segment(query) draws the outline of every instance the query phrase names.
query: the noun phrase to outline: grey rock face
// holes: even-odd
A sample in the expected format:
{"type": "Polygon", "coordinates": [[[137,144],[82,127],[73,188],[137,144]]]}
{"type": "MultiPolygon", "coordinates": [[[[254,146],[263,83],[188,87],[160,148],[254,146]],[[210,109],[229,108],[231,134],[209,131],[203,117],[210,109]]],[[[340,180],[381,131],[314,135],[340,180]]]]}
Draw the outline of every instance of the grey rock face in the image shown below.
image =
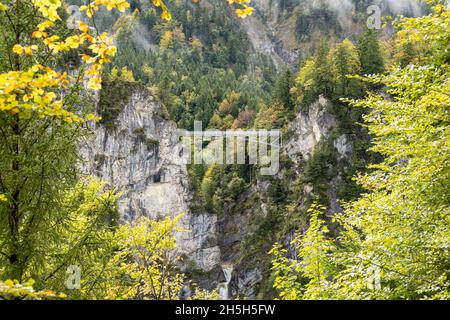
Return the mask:
{"type": "Polygon", "coordinates": [[[293,160],[296,161],[300,154],[303,158],[308,158],[321,139],[329,134],[330,131],[337,126],[337,121],[327,110],[327,106],[329,105],[329,101],[321,95],[316,102],[310,105],[308,112],[300,112],[294,120],[289,125],[288,130],[294,135],[285,142],[284,149],[285,153],[293,160]]]}
{"type": "Polygon", "coordinates": [[[208,272],[220,263],[220,251],[215,236],[216,216],[207,214],[192,214],[188,208],[192,198],[186,166],[181,156],[181,147],[175,125],[165,118],[161,107],[153,98],[147,89],[142,87],[133,88],[129,100],[114,123],[114,129],[108,128],[101,124],[95,125],[93,137],[83,142],[82,151],[85,160],[82,166],[84,174],[97,176],[122,194],[118,202],[118,208],[123,221],[131,220],[141,215],[153,217],[169,216],[173,217],[184,212],[180,226],[192,232],[177,232],[178,254],[184,256],[184,264],[208,272]]]}
{"type": "Polygon", "coordinates": [[[262,281],[263,277],[260,268],[252,268],[244,271],[237,274],[236,279],[237,283],[236,286],[238,289],[238,294],[242,296],[246,297],[250,299],[255,299],[255,292],[254,288],[262,281]]]}
{"type": "Polygon", "coordinates": [[[256,10],[252,15],[239,21],[242,27],[246,32],[250,41],[251,41],[254,52],[258,54],[263,54],[270,57],[277,70],[281,70],[285,67],[294,65],[300,56],[300,50],[292,39],[295,35],[291,28],[286,25],[292,26],[292,22],[286,22],[282,17],[283,10],[279,6],[278,1],[264,0],[251,2],[256,10]]]}
{"type": "Polygon", "coordinates": [[[335,140],[333,144],[336,149],[339,153],[340,159],[347,159],[351,157],[353,153],[353,146],[350,141],[348,136],[344,134],[340,136],[335,140]]]}

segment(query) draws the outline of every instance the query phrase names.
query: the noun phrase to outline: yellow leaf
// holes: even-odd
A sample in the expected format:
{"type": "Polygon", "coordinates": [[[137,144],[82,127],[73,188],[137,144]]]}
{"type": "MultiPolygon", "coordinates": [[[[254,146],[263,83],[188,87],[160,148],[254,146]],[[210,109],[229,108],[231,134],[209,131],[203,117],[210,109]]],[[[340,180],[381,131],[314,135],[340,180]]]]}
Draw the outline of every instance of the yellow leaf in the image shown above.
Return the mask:
{"type": "Polygon", "coordinates": [[[126,9],[130,7],[130,4],[127,2],[122,2],[118,4],[117,3],[117,7],[120,12],[124,12],[126,9]]]}
{"type": "Polygon", "coordinates": [[[11,280],[9,279],[4,282],[5,285],[10,287],[14,285],[14,282],[11,280]]]}
{"type": "Polygon", "coordinates": [[[32,37],[37,38],[42,38],[43,36],[43,32],[41,31],[35,31],[32,33],[32,37]]]}
{"type": "Polygon", "coordinates": [[[42,23],[38,24],[38,26],[37,26],[39,31],[43,31],[50,27],[51,27],[55,24],[54,23],[48,20],[42,23]]]}
{"type": "Polygon", "coordinates": [[[17,44],[13,46],[13,52],[20,55],[21,54],[22,54],[24,50],[22,46],[18,44],[17,44]]]}
{"type": "Polygon", "coordinates": [[[163,20],[170,21],[172,17],[171,14],[167,11],[163,11],[161,15],[161,17],[163,20]]]}
{"type": "Polygon", "coordinates": [[[86,24],[82,22],[80,22],[79,25],[79,30],[85,33],[87,33],[89,30],[89,26],[86,24]]]}
{"type": "Polygon", "coordinates": [[[252,7],[247,6],[243,9],[236,9],[236,14],[241,18],[245,18],[253,13],[254,8],[252,7]]]}
{"type": "Polygon", "coordinates": [[[25,54],[30,55],[32,54],[32,48],[28,46],[29,47],[24,47],[23,49],[25,53],[25,54]]]}
{"type": "Polygon", "coordinates": [[[38,72],[40,68],[39,69],[39,65],[33,65],[31,69],[33,72],[38,72]]]}

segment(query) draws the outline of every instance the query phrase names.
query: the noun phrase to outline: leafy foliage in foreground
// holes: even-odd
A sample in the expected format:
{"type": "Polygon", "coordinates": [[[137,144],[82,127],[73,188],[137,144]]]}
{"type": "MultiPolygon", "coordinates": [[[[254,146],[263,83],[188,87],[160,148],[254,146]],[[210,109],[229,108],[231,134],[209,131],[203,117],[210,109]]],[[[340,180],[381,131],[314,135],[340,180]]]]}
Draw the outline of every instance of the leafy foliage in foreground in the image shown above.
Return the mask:
{"type": "Polygon", "coordinates": [[[174,231],[188,231],[176,228],[176,225],[182,216],[178,215],[175,219],[166,218],[161,221],[155,221],[145,217],[141,217],[130,226],[125,224],[118,229],[116,235],[117,247],[113,257],[109,262],[110,273],[105,277],[107,282],[107,298],[114,299],[150,299],[154,300],[169,299],[177,299],[184,280],[184,275],[179,272],[175,266],[174,250],[176,246],[174,231]]]}
{"type": "Polygon", "coordinates": [[[48,290],[40,291],[35,291],[33,288],[34,281],[30,280],[26,282],[21,284],[15,283],[11,280],[7,280],[4,282],[0,281],[0,300],[41,300],[58,299],[62,299],[67,296],[64,294],[57,294],[52,291],[48,290]]]}
{"type": "Polygon", "coordinates": [[[375,138],[373,150],[382,154],[385,158],[381,164],[371,166],[372,172],[360,177],[359,181],[367,191],[359,200],[349,204],[344,212],[334,218],[341,231],[338,239],[331,241],[315,207],[311,219],[311,228],[298,241],[298,261],[290,262],[278,246],[272,252],[275,256],[273,267],[277,276],[275,284],[282,298],[291,299],[329,298],[340,299],[445,299],[450,297],[449,267],[450,255],[448,245],[450,241],[450,143],[450,81],[450,60],[448,55],[450,16],[450,11],[441,5],[435,5],[433,14],[420,18],[403,19],[399,25],[401,44],[409,43],[416,47],[416,53],[421,58],[403,67],[393,66],[386,75],[377,75],[366,78],[368,82],[384,86],[390,98],[380,94],[370,94],[367,99],[351,102],[356,107],[369,108],[370,112],[365,118],[367,128],[375,138]],[[427,46],[419,46],[426,39],[427,46]]]}

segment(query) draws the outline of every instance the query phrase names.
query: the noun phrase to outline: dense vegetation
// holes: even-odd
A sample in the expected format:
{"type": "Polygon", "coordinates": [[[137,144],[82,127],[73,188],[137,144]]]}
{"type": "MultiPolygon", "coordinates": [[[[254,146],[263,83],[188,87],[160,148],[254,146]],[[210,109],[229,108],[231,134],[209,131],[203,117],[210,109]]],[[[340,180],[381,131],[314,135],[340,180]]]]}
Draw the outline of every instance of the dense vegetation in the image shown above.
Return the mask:
{"type": "MultiPolygon", "coordinates": [[[[67,17],[60,1],[2,1],[0,5],[0,21],[4,37],[0,40],[0,142],[2,153],[0,164],[0,249],[1,298],[33,298],[62,297],[50,291],[32,292],[31,285],[38,289],[51,289],[59,293],[69,287],[66,281],[72,270],[76,279],[76,266],[82,265],[84,276],[70,294],[71,298],[123,298],[170,299],[177,298],[184,276],[168,258],[175,245],[174,234],[178,218],[153,221],[143,218],[130,225],[119,226],[115,202],[118,195],[94,178],[80,178],[77,162],[81,159],[78,149],[79,139],[89,134],[86,122],[100,120],[90,111],[89,96],[84,89],[83,82],[92,90],[101,89],[101,72],[117,51],[107,34],[80,21],[73,30],[65,23],[67,17]]],[[[124,12],[131,4],[121,0],[94,2],[80,8],[91,19],[99,9],[99,5],[124,12]]],[[[237,2],[236,14],[242,16],[251,13],[252,8],[247,6],[248,1],[241,0],[237,2]]],[[[162,1],[152,1],[164,20],[170,20],[170,14],[162,1]]],[[[112,110],[102,110],[105,120],[112,124],[116,112],[112,110]]],[[[206,297],[211,294],[198,290],[197,294],[206,297]]],[[[90,19],[90,24],[96,27],[95,20],[90,19]]]]}
{"type": "Polygon", "coordinates": [[[215,5],[204,9],[189,2],[173,1],[166,2],[171,9],[172,19],[168,22],[162,21],[153,8],[141,2],[131,1],[132,15],[119,17],[113,23],[109,14],[100,21],[102,25],[113,30],[118,47],[118,53],[108,71],[121,79],[138,81],[149,87],[167,109],[171,117],[181,128],[192,129],[194,120],[202,121],[204,128],[209,127],[222,129],[247,127],[254,117],[260,104],[267,102],[274,80],[274,67],[267,57],[258,55],[250,60],[250,43],[245,32],[240,28],[233,13],[228,10],[226,1],[216,1],[215,5]]]}
{"type": "Polygon", "coordinates": [[[372,150],[383,155],[383,162],[370,166],[370,172],[358,178],[359,183],[366,189],[365,193],[355,201],[348,204],[342,214],[333,216],[333,224],[339,228],[339,235],[335,238],[331,237],[324,208],[315,204],[310,208],[311,218],[308,230],[297,237],[295,244],[298,248],[298,259],[290,260],[285,256],[286,250],[277,245],[271,252],[274,256],[273,269],[276,277],[274,284],[282,298],[289,299],[437,299],[447,299],[449,292],[448,274],[449,212],[449,102],[449,61],[448,48],[450,39],[447,29],[450,24],[450,12],[441,5],[436,5],[431,15],[421,18],[402,19],[398,25],[399,29],[396,37],[397,45],[402,48],[412,48],[409,62],[394,60],[385,74],[366,77],[365,82],[384,88],[390,99],[379,93],[371,93],[364,100],[351,100],[353,106],[370,110],[364,117],[366,125],[374,139],[372,150]]]}
{"type": "MultiPolygon", "coordinates": [[[[449,298],[449,244],[450,154],[449,136],[450,12],[440,1],[429,1],[429,14],[418,18],[401,18],[388,29],[396,32],[392,38],[378,31],[365,29],[349,38],[339,37],[344,31],[337,11],[325,6],[298,12],[296,0],[278,0],[279,18],[294,21],[299,45],[316,43],[295,64],[300,68],[276,70],[270,57],[254,52],[251,42],[235,14],[244,18],[254,11],[247,0],[212,2],[203,6],[186,1],[148,1],[100,0],[81,8],[88,17],[74,29],[67,28],[65,7],[60,1],[0,0],[0,23],[4,36],[0,41],[0,247],[0,299],[51,299],[68,298],[99,299],[177,299],[189,279],[178,269],[172,253],[176,246],[174,232],[190,232],[176,227],[180,217],[155,220],[142,217],[128,224],[120,224],[116,203],[118,196],[109,186],[93,177],[80,177],[78,141],[91,134],[88,123],[96,120],[113,132],[117,118],[133,90],[148,87],[164,108],[164,113],[181,128],[192,129],[194,120],[201,120],[205,129],[281,129],[286,140],[290,137],[289,124],[298,114],[308,115],[312,105],[322,98],[327,102],[327,111],[338,123],[308,156],[295,161],[282,154],[280,172],[272,177],[260,176],[258,165],[190,165],[188,169],[195,195],[191,211],[218,215],[219,219],[249,211],[254,221],[240,245],[242,263],[257,264],[264,271],[258,297],[290,299],[438,299],[449,298]],[[73,266],[82,265],[83,273],[79,289],[66,292],[68,275],[73,266]],[[349,158],[340,157],[333,141],[344,136],[354,147],[349,158]],[[97,106],[84,85],[99,92],[97,106]]],[[[353,23],[361,27],[369,1],[354,0],[356,11],[353,23]]],[[[217,293],[196,289],[193,299],[216,299],[217,293]]]]}

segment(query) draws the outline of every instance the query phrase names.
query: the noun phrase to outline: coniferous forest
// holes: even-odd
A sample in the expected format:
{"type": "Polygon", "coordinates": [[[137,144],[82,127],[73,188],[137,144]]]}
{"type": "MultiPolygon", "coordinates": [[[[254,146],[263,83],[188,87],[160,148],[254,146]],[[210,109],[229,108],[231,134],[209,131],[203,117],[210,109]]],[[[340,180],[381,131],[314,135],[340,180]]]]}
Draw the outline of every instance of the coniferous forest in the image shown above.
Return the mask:
{"type": "Polygon", "coordinates": [[[443,0],[410,1],[324,0],[37,0],[0,0],[0,255],[0,300],[276,300],[448,300],[450,293],[450,4],[443,0]],[[200,154],[194,138],[186,155],[201,162],[181,162],[179,131],[197,132],[199,123],[201,132],[262,134],[280,132],[280,141],[270,140],[268,152],[277,170],[264,175],[265,159],[254,160],[262,154],[262,145],[252,151],[251,138],[233,141],[232,161],[210,161],[213,153],[229,144],[203,137],[200,154]],[[249,152],[240,157],[238,145],[249,152]]]}

